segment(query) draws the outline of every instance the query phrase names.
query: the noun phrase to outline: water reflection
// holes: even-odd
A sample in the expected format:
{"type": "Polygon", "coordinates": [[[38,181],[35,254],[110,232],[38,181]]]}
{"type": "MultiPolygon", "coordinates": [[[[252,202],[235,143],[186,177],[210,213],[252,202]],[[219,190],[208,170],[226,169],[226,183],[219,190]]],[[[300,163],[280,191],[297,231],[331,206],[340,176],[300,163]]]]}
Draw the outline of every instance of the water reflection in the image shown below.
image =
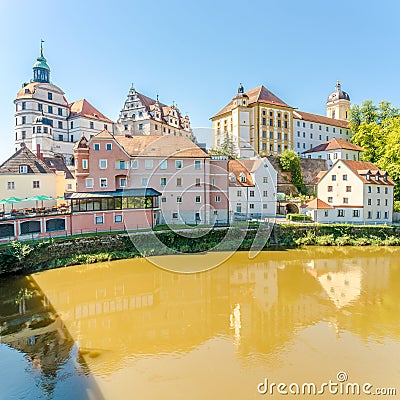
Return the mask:
{"type": "MultiPolygon", "coordinates": [[[[3,342],[25,353],[30,363],[52,382],[61,378],[57,375],[75,350],[76,376],[90,370],[105,398],[126,398],[127,390],[134,390],[140,398],[186,398],[189,392],[192,398],[245,399],[259,398],[255,386],[265,376],[281,381],[324,380],[333,378],[339,370],[345,370],[354,379],[373,381],[376,386],[394,386],[400,379],[400,372],[393,362],[400,355],[399,334],[400,251],[383,249],[343,249],[315,248],[311,250],[296,250],[262,253],[255,259],[249,260],[246,253],[238,253],[223,265],[211,271],[184,275],[161,270],[145,260],[120,261],[49,271],[33,275],[25,286],[42,290],[29,300],[22,315],[19,306],[11,301],[18,293],[1,293],[4,301],[0,303],[3,342]],[[32,336],[32,324],[38,323],[32,336]]],[[[51,392],[52,388],[43,387],[42,391],[51,392]]],[[[190,263],[190,256],[185,256],[184,262],[190,263]]]]}

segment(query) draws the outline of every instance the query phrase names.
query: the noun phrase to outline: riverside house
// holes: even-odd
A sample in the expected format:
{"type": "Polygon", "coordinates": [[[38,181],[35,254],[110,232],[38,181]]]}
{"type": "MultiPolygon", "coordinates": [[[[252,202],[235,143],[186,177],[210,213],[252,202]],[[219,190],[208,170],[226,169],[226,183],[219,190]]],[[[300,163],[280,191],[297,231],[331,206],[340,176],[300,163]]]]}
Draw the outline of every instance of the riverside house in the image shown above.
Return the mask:
{"type": "MultiPolygon", "coordinates": [[[[113,135],[105,130],[87,140],[84,136],[75,147],[75,162],[77,185],[77,191],[87,195],[119,191],[123,192],[131,190],[149,190],[160,193],[158,209],[154,211],[152,224],[172,224],[187,223],[191,224],[210,223],[227,218],[227,186],[223,178],[224,172],[226,178],[226,168],[227,160],[219,159],[211,160],[209,155],[189,139],[183,136],[157,136],[153,135],[145,136],[113,135]],[[215,174],[213,179],[210,173],[211,167],[215,174]]],[[[126,228],[135,228],[135,221],[132,227],[126,224],[126,228]]]]}
{"type": "Polygon", "coordinates": [[[305,211],[314,221],[324,223],[346,223],[391,224],[393,216],[393,195],[394,183],[385,171],[381,170],[372,163],[368,162],[349,160],[338,160],[329,171],[319,174],[319,180],[317,184],[317,197],[306,205],[305,211]]]}

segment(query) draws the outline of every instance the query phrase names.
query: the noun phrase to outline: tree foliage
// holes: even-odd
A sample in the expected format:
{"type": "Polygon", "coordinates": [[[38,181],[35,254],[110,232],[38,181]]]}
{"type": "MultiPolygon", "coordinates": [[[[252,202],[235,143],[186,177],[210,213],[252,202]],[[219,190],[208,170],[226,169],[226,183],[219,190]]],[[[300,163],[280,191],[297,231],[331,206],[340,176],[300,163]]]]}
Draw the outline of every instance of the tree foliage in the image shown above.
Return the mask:
{"type": "Polygon", "coordinates": [[[224,139],[219,148],[216,148],[212,149],[211,153],[217,155],[222,155],[227,156],[231,159],[236,159],[237,157],[237,152],[235,143],[231,136],[230,136],[228,132],[226,132],[224,138],[224,139]]]}
{"type": "Polygon", "coordinates": [[[299,190],[303,187],[303,179],[300,164],[300,159],[298,155],[295,151],[291,150],[285,150],[279,157],[279,163],[282,170],[286,171],[291,173],[292,184],[299,190]]]}
{"type": "Polygon", "coordinates": [[[392,107],[390,102],[385,101],[381,101],[377,106],[373,104],[371,100],[363,101],[362,106],[356,105],[352,106],[350,116],[350,124],[353,135],[351,141],[365,149],[361,159],[374,163],[381,169],[387,171],[389,175],[397,185],[395,188],[395,198],[400,200],[400,161],[400,110],[396,107],[392,107]]]}

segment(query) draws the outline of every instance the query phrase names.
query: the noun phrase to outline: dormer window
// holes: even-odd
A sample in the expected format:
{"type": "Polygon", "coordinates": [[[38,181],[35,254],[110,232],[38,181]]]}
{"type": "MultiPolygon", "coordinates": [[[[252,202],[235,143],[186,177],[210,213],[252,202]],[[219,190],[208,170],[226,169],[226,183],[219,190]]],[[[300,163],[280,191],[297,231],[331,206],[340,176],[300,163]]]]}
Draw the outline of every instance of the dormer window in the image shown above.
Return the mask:
{"type": "Polygon", "coordinates": [[[378,181],[379,181],[379,176],[377,173],[375,176],[375,180],[378,181]]]}
{"type": "Polygon", "coordinates": [[[370,174],[366,174],[366,178],[369,182],[370,178],[370,174]]]}
{"type": "Polygon", "coordinates": [[[245,183],[246,181],[246,175],[243,173],[241,173],[240,176],[240,182],[245,183]]]}
{"type": "Polygon", "coordinates": [[[19,168],[19,172],[20,174],[24,174],[28,173],[28,166],[26,165],[20,165],[19,168]]]}
{"type": "Polygon", "coordinates": [[[230,173],[229,178],[231,182],[235,182],[236,181],[236,177],[234,173],[230,173]]]}
{"type": "Polygon", "coordinates": [[[384,175],[383,177],[383,181],[386,182],[387,182],[387,175],[384,175]]]}

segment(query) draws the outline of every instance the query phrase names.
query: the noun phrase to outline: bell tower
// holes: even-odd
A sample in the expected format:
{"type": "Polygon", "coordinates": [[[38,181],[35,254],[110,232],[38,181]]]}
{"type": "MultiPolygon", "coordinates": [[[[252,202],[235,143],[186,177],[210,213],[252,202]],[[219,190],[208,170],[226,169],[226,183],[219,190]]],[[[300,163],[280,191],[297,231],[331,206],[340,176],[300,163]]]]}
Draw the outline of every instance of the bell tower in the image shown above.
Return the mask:
{"type": "Polygon", "coordinates": [[[351,105],[349,96],[346,92],[342,91],[340,81],[338,80],[335,87],[335,91],[330,94],[327,101],[326,106],[326,113],[327,117],[340,120],[348,120],[350,116],[350,105],[351,105]]]}

